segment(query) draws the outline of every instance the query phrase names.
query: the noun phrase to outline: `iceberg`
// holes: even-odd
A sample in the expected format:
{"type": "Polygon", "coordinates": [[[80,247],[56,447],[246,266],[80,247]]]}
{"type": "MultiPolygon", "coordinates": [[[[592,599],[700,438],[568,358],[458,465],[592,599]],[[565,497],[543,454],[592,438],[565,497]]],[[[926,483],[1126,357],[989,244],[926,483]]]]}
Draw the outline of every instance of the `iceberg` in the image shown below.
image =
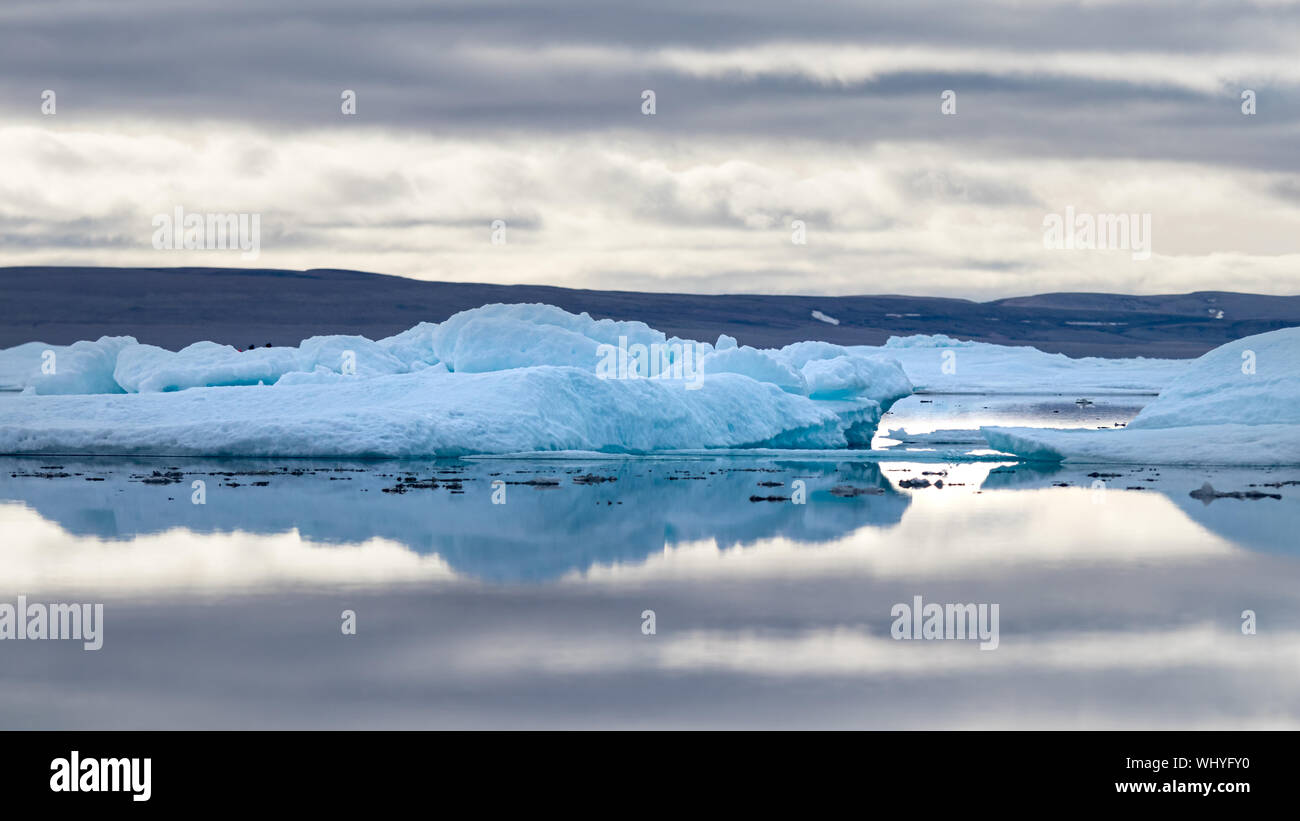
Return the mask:
{"type": "Polygon", "coordinates": [[[1073,358],[1028,347],[959,340],[940,334],[890,338],[883,347],[853,346],[847,350],[859,355],[882,354],[898,361],[918,391],[937,393],[969,393],[1057,395],[1062,393],[1123,394],[1141,393],[1156,394],[1186,370],[1191,361],[1139,357],[1116,359],[1093,357],[1073,358]]]}
{"type": "Polygon", "coordinates": [[[24,394],[0,403],[0,453],[128,455],[388,457],[408,458],[571,450],[626,453],[729,448],[831,449],[868,444],[883,413],[913,388],[897,361],[834,346],[796,353],[672,339],[642,323],[597,320],[544,305],[488,305],[378,341],[352,336],[313,337],[294,348],[237,349],[204,341],[174,352],[122,337],[58,348],[56,375],[41,373],[38,352],[30,345],[0,352],[0,373],[23,379],[24,394]],[[681,367],[650,375],[636,366],[612,379],[599,367],[615,344],[624,352],[638,346],[693,346],[699,373],[683,375],[681,367]]]}
{"type": "Polygon", "coordinates": [[[102,337],[97,341],[80,341],[68,346],[46,345],[39,342],[26,343],[0,352],[0,387],[42,394],[122,393],[122,389],[113,378],[113,368],[121,351],[138,345],[134,337],[102,337]]]}
{"type": "Polygon", "coordinates": [[[890,336],[886,342],[885,347],[890,348],[939,348],[962,347],[974,347],[979,344],[988,344],[986,343],[977,343],[971,340],[960,340],[941,333],[939,334],[920,334],[903,337],[897,336],[890,336]]]}
{"type": "Polygon", "coordinates": [[[883,355],[868,347],[847,347],[819,341],[810,341],[792,344],[772,353],[774,358],[784,363],[801,375],[809,395],[815,398],[847,398],[874,389],[890,396],[902,397],[914,392],[913,384],[895,358],[883,355]]]}
{"type": "Polygon", "coordinates": [[[1195,465],[1300,465],[1300,381],[1295,370],[1300,358],[1300,328],[1289,328],[1240,339],[1216,348],[1193,362],[1122,430],[1080,430],[986,427],[981,430],[991,447],[1026,459],[1078,463],[1109,463],[1195,465]]]}
{"type": "Polygon", "coordinates": [[[1023,394],[1096,393],[1157,393],[1188,367],[1189,360],[1072,358],[1027,347],[961,341],[941,334],[891,338],[885,346],[845,346],[819,341],[798,342],[777,350],[756,350],[722,334],[714,344],[670,338],[642,323],[599,320],[540,304],[494,304],[456,314],[440,324],[425,322],[389,338],[373,341],[357,336],[317,336],[294,348],[265,348],[242,351],[212,342],[200,342],[176,352],[137,343],[130,337],[108,338],[61,347],[31,343],[0,351],[0,389],[25,389],[48,394],[174,391],[202,387],[271,384],[291,373],[294,382],[321,369],[343,375],[346,353],[359,375],[407,373],[438,364],[453,372],[483,372],[542,365],[589,367],[594,352],[604,345],[615,347],[691,345],[704,373],[737,372],[802,393],[808,378],[814,397],[851,394],[865,383],[893,374],[909,381],[907,387],[930,392],[1023,394]],[[60,374],[53,378],[42,371],[44,350],[57,354],[60,374]],[[824,363],[802,372],[814,360],[830,360],[847,356],[854,364],[824,363]],[[890,362],[871,376],[864,360],[890,362]]]}
{"type": "Polygon", "coordinates": [[[64,346],[53,346],[37,341],[33,341],[0,351],[0,390],[8,391],[23,390],[32,382],[36,374],[41,373],[43,360],[46,356],[45,351],[57,349],[64,350],[64,346]]]}
{"type": "Polygon", "coordinates": [[[808,391],[807,381],[801,370],[791,366],[764,352],[748,346],[744,346],[708,353],[700,359],[700,370],[706,374],[735,373],[744,375],[761,382],[773,384],[790,393],[806,395],[808,391]]]}

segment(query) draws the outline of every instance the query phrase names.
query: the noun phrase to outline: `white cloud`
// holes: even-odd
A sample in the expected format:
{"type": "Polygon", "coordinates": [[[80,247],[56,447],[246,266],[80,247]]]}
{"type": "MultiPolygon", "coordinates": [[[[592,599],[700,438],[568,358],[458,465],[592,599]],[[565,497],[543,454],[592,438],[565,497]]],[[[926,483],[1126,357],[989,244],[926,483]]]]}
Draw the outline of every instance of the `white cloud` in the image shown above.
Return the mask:
{"type": "Polygon", "coordinates": [[[107,127],[54,130],[25,127],[0,128],[0,153],[11,161],[0,181],[0,222],[7,264],[191,265],[248,266],[232,252],[157,252],[150,247],[152,216],[182,204],[187,210],[262,213],[262,268],[348,267],[439,280],[537,283],[672,290],[853,293],[896,292],[994,296],[1049,290],[1172,292],[1225,287],[1276,293],[1294,292],[1300,280],[1300,252],[1294,234],[1300,202],[1276,195],[1278,175],[1223,166],[1111,160],[1029,159],[921,143],[854,146],[820,141],[669,139],[633,133],[480,140],[393,135],[374,130],[312,132],[286,137],[255,129],[195,125],[133,131],[107,127]],[[1042,218],[1070,206],[1082,213],[1151,213],[1154,256],[1143,263],[1122,252],[1050,251],[1042,248],[1042,218]],[[489,225],[500,218],[509,225],[507,245],[491,245],[489,225]],[[793,218],[807,222],[807,245],[791,244],[788,226],[793,218]]]}

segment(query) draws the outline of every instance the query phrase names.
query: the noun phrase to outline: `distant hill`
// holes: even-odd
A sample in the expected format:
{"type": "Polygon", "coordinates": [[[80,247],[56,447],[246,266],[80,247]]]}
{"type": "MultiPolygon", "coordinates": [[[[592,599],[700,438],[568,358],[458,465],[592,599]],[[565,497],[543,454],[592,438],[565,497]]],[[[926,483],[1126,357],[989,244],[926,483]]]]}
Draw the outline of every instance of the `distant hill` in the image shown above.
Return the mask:
{"type": "Polygon", "coordinates": [[[1300,323],[1300,297],[1213,292],[1152,296],[1075,293],[1046,294],[985,302],[895,295],[823,297],[736,294],[704,295],[582,290],[553,287],[430,282],[356,271],[317,269],[307,271],[191,268],[0,267],[0,348],[36,340],[58,345],[105,335],[131,334],[141,341],[173,349],[204,339],[236,345],[291,344],[317,334],[359,334],[372,338],[386,337],[423,321],[440,321],[459,311],[494,302],[543,302],[596,317],[643,321],[671,335],[712,341],[723,332],[756,347],[773,347],[811,338],[844,344],[881,344],[891,335],[944,333],[958,338],[1033,347],[1074,356],[1193,357],[1232,339],[1300,323]],[[814,310],[839,324],[813,317],[814,310]]]}

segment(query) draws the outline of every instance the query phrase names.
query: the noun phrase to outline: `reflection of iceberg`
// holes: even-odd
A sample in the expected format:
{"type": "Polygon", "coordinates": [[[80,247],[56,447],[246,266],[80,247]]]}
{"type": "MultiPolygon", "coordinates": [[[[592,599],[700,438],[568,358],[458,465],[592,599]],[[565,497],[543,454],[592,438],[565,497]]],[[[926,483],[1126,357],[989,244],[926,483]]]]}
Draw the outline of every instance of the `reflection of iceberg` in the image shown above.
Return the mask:
{"type": "Polygon", "coordinates": [[[1300,464],[1300,381],[1295,374],[1295,363],[1300,360],[1300,328],[1289,328],[1236,340],[1205,354],[1173,382],[1124,429],[1113,431],[1055,430],[988,427],[982,429],[991,447],[1029,459],[1085,463],[1247,465],[1300,464]]]}
{"type": "Polygon", "coordinates": [[[1055,463],[1024,462],[1011,467],[994,468],[981,486],[984,490],[1027,490],[1047,487],[1060,483],[1091,491],[1090,502],[1103,505],[1108,494],[1124,492],[1132,488],[1163,494],[1192,521],[1238,546],[1252,550],[1295,555],[1298,549],[1294,534],[1300,531],[1300,485],[1281,483],[1282,487],[1268,487],[1272,474],[1251,469],[1227,467],[1205,468],[1163,467],[1157,472],[1149,468],[1119,467],[1103,472],[1080,466],[1072,468],[1055,463]],[[1206,482],[1211,480],[1215,486],[1233,490],[1264,490],[1280,494],[1283,498],[1256,500],[1218,499],[1207,504],[1191,496],[1190,492],[1206,482]]]}
{"type": "MultiPolygon", "coordinates": [[[[1180,489],[1166,492],[1177,506],[1192,519],[1209,530],[1243,547],[1260,551],[1296,555],[1300,550],[1294,534],[1300,533],[1300,497],[1283,492],[1281,500],[1268,499],[1260,500],[1218,499],[1207,504],[1190,496],[1186,489],[1180,489]]],[[[1236,490],[1259,480],[1259,473],[1253,473],[1230,486],[1236,490]]]]}
{"type": "Polygon", "coordinates": [[[774,351],[671,339],[641,323],[596,320],[543,305],[492,305],[457,314],[439,325],[424,324],[384,341],[342,336],[311,338],[296,348],[237,349],[204,341],[174,353],[119,336],[52,350],[48,365],[34,344],[0,352],[0,377],[26,386],[25,394],[0,405],[0,452],[220,456],[425,457],[571,449],[628,452],[739,447],[834,448],[868,444],[883,411],[913,388],[894,360],[835,346],[774,351]]]}
{"type": "Polygon", "coordinates": [[[876,464],[708,459],[566,462],[548,465],[510,460],[417,462],[290,463],[261,461],[60,460],[57,469],[41,470],[46,460],[8,459],[1,466],[0,499],[21,501],[73,534],[120,540],[181,527],[199,533],[240,531],[267,534],[296,530],[309,541],[331,544],[358,544],[377,537],[400,543],[420,553],[436,553],[459,573],[496,581],[548,579],[601,564],[641,561],[669,546],[712,539],[725,548],[779,536],[810,543],[835,540],[865,525],[887,526],[898,523],[910,499],[891,490],[876,464]],[[830,487],[845,482],[884,489],[885,494],[845,500],[829,494],[830,487]],[[788,494],[796,478],[806,483],[808,503],[750,501],[751,495],[788,494]],[[434,480],[441,486],[398,494],[387,492],[408,477],[434,480]],[[181,474],[173,484],[147,484],[142,479],[174,468],[181,474]],[[206,504],[191,504],[192,481],[205,481],[206,504]],[[506,504],[492,505],[493,481],[505,482],[506,504]],[[517,484],[540,476],[553,477],[557,487],[517,484]],[[614,479],[590,484],[573,481],[588,474],[614,479]],[[36,478],[44,472],[61,478],[36,478]]]}
{"type": "Polygon", "coordinates": [[[981,484],[981,488],[985,490],[1042,487],[1051,484],[1045,480],[1061,472],[1062,468],[1056,463],[1023,462],[1012,465],[1004,465],[993,468],[981,484]]]}

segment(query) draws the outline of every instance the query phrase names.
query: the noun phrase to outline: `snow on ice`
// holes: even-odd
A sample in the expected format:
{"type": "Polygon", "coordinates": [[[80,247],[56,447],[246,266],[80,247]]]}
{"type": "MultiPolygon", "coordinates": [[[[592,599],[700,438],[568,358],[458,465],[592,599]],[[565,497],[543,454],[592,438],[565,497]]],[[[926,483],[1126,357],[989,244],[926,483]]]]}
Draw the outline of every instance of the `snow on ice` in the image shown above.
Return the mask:
{"type": "Polygon", "coordinates": [[[1160,392],[1126,429],[1111,431],[987,427],[982,431],[991,447],[1029,459],[1176,464],[1300,464],[1300,387],[1292,364],[1300,360],[1300,329],[1286,329],[1233,342],[1194,360],[1073,358],[1027,348],[961,341],[941,335],[891,338],[884,346],[842,346],[814,340],[760,351],[723,335],[714,344],[671,338],[643,323],[598,320],[545,305],[495,305],[477,308],[376,341],[357,336],[315,336],[296,347],[245,350],[201,341],[175,352],[116,336],[57,347],[34,342],[0,352],[0,385],[23,392],[0,403],[0,453],[39,453],[401,457],[563,451],[638,453],[668,450],[750,448],[830,449],[868,445],[884,411],[914,390],[1024,394],[1160,392]]]}
{"type": "Polygon", "coordinates": [[[1296,371],[1300,356],[1300,328],[1289,328],[1240,339],[1214,349],[1193,362],[1122,430],[1077,430],[983,427],[985,438],[993,448],[1028,459],[1088,463],[1249,465],[1300,464],[1300,378],[1296,371]]]}
{"type": "Polygon", "coordinates": [[[782,351],[761,351],[720,338],[718,346],[671,338],[639,322],[598,321],[545,305],[489,305],[377,341],[354,336],[313,337],[292,348],[237,349],[205,341],[173,352],[120,337],[59,347],[30,343],[0,353],[0,377],[24,392],[0,405],[0,452],[282,456],[430,456],[564,450],[624,452],[737,447],[834,448],[868,444],[883,411],[913,389],[897,362],[838,346],[825,346],[790,358],[782,351]],[[54,368],[43,368],[47,351],[53,352],[54,368]]]}

